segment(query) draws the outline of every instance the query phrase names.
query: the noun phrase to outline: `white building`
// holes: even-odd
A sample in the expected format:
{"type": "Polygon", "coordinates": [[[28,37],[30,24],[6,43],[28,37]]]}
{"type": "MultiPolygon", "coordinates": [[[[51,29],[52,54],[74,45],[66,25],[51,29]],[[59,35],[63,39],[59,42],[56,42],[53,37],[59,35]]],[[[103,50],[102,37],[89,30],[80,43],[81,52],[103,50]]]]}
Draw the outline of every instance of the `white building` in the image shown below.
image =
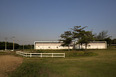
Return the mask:
{"type": "MultiPolygon", "coordinates": [[[[87,44],[87,49],[107,49],[107,45],[106,41],[93,41],[87,44]]],[[[77,49],[81,48],[79,49],[85,49],[86,48],[85,44],[80,45],[78,44],[74,47],[77,49]]]]}
{"type": "MultiPolygon", "coordinates": [[[[34,49],[68,49],[68,48],[67,46],[61,46],[62,42],[56,41],[35,41],[34,44],[34,49]]],[[[68,47],[71,49],[74,48],[72,46],[68,47]]]]}
{"type": "MultiPolygon", "coordinates": [[[[34,49],[68,49],[68,47],[66,46],[61,46],[62,44],[62,42],[56,41],[35,41],[34,44],[34,49]]],[[[87,44],[87,49],[107,49],[107,43],[104,41],[94,41],[87,44]]],[[[85,44],[81,45],[77,44],[76,46],[75,44],[75,49],[85,49],[85,44]]],[[[74,43],[72,43],[72,46],[71,44],[69,48],[72,49],[74,48],[74,43]]]]}

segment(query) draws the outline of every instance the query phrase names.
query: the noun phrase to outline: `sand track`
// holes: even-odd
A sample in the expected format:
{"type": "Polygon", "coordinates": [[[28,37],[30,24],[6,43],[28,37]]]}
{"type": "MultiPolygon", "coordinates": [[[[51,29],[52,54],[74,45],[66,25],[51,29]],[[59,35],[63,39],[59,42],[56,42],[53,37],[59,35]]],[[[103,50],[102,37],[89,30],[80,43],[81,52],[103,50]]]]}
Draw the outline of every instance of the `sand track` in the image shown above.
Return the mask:
{"type": "Polygon", "coordinates": [[[0,57],[0,77],[8,77],[7,74],[8,73],[12,72],[14,70],[22,63],[23,59],[20,57],[18,57],[10,55],[3,55],[1,56],[0,57]]]}

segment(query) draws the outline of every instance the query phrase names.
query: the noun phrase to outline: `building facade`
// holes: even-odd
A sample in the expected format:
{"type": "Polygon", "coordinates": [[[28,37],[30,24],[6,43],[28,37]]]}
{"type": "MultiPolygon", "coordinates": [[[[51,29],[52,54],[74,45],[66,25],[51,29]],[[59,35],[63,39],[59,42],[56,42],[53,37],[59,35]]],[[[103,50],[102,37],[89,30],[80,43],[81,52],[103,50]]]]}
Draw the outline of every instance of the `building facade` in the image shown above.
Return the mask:
{"type": "MultiPolygon", "coordinates": [[[[62,42],[56,41],[35,41],[34,44],[34,49],[68,49],[68,48],[67,46],[61,46],[62,44],[62,42]]],[[[68,47],[71,49],[74,48],[72,46],[68,47]]]]}
{"type": "MultiPolygon", "coordinates": [[[[67,46],[62,46],[62,42],[56,41],[35,41],[34,44],[34,49],[38,50],[41,49],[69,49],[67,48],[72,49],[85,49],[86,48],[85,44],[80,45],[80,44],[75,45],[73,42],[69,47],[67,46]]],[[[107,45],[106,41],[93,41],[87,44],[87,49],[107,49],[107,45]]]]}
{"type": "MultiPolygon", "coordinates": [[[[93,41],[87,44],[87,49],[107,49],[107,42],[105,41],[93,41]]],[[[79,45],[78,43],[75,47],[75,49],[85,49],[86,48],[85,44],[79,45]]]]}

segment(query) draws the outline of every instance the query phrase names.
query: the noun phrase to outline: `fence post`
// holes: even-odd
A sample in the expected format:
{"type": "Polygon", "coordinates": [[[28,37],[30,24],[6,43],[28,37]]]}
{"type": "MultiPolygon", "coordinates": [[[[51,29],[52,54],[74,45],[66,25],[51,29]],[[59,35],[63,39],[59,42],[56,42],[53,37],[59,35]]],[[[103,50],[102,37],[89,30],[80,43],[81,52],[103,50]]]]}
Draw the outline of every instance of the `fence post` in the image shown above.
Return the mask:
{"type": "Polygon", "coordinates": [[[42,58],[42,53],[40,53],[41,55],[42,58]]]}
{"type": "Polygon", "coordinates": [[[26,56],[27,58],[27,54],[26,52],[26,56]]]}
{"type": "Polygon", "coordinates": [[[65,57],[65,52],[64,54],[64,59],[65,57]]]}
{"type": "Polygon", "coordinates": [[[53,58],[53,54],[52,52],[52,56],[53,58]]]}
{"type": "Polygon", "coordinates": [[[32,56],[30,52],[30,58],[32,56]]]}

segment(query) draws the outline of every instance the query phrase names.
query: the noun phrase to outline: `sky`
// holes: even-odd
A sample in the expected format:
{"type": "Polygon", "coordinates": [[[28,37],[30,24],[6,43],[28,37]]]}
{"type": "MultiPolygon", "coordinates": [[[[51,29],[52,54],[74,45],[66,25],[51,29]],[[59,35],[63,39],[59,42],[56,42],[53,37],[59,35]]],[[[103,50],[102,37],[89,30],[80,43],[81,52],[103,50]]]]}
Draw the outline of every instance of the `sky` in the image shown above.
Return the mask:
{"type": "Polygon", "coordinates": [[[93,31],[93,33],[98,33],[104,30],[107,30],[109,35],[113,37],[111,38],[116,38],[116,0],[0,0],[0,41],[5,41],[5,39],[10,42],[12,42],[14,39],[16,43],[23,44],[33,44],[35,40],[36,41],[54,41],[60,39],[60,35],[65,31],[69,30],[75,26],[80,26],[84,27],[85,26],[89,26],[85,29],[88,30],[93,31]]]}

